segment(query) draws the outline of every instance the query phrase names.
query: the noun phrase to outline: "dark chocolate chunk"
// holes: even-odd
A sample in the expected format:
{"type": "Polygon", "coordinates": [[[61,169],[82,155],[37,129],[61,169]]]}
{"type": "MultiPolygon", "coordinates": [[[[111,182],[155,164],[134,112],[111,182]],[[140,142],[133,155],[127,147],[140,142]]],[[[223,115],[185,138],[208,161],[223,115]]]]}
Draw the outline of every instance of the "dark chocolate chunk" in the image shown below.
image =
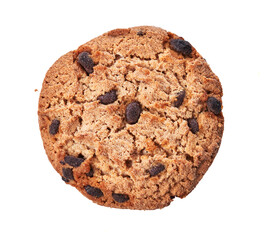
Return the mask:
{"type": "Polygon", "coordinates": [[[98,188],[93,187],[89,185],[88,185],[84,187],[85,191],[90,195],[94,197],[99,198],[103,196],[103,192],[98,188]]]}
{"type": "Polygon", "coordinates": [[[64,178],[70,180],[74,180],[73,174],[73,170],[70,168],[62,168],[62,173],[64,178]]]}
{"type": "Polygon", "coordinates": [[[149,171],[151,177],[155,176],[156,175],[165,170],[165,166],[163,164],[160,164],[156,165],[150,168],[149,171]]]}
{"type": "Polygon", "coordinates": [[[207,104],[208,110],[212,112],[216,115],[220,114],[221,110],[221,102],[217,99],[214,97],[209,97],[207,101],[207,104]]]}
{"type": "Polygon", "coordinates": [[[89,55],[89,53],[87,52],[83,52],[78,55],[78,62],[85,70],[88,74],[91,74],[93,71],[94,62],[93,61],[89,55]]]}
{"type": "Polygon", "coordinates": [[[199,126],[197,120],[194,118],[190,118],[192,119],[188,119],[188,125],[192,133],[194,133],[194,134],[198,132],[199,130],[199,126]]]}
{"type": "Polygon", "coordinates": [[[116,90],[112,90],[108,92],[107,91],[104,95],[100,95],[97,99],[98,100],[103,104],[106,105],[110,104],[116,101],[117,99],[117,97],[116,90]]]}
{"type": "Polygon", "coordinates": [[[125,114],[127,123],[132,124],[134,124],[138,122],[142,108],[141,110],[141,106],[139,102],[134,101],[127,105],[126,112],[125,114]]]}
{"type": "Polygon", "coordinates": [[[137,32],[137,35],[140,36],[144,36],[146,34],[144,32],[140,30],[140,31],[137,32]]]}
{"type": "Polygon", "coordinates": [[[66,163],[65,162],[61,160],[60,163],[60,164],[65,165],[66,163]]]}
{"type": "Polygon", "coordinates": [[[49,133],[52,135],[54,135],[58,133],[59,125],[60,125],[60,121],[56,119],[54,119],[53,121],[52,119],[51,125],[49,127],[49,133]]]}
{"type": "Polygon", "coordinates": [[[125,194],[122,194],[112,193],[112,196],[115,201],[121,203],[123,203],[129,200],[129,196],[125,194]]]}
{"type": "Polygon", "coordinates": [[[71,166],[75,167],[79,167],[80,166],[83,161],[84,163],[84,160],[86,159],[77,157],[69,156],[65,156],[64,161],[71,166]]]}
{"type": "Polygon", "coordinates": [[[185,97],[185,90],[181,90],[183,91],[180,91],[177,95],[176,101],[174,101],[174,106],[178,108],[181,106],[185,97]]]}
{"type": "Polygon", "coordinates": [[[175,51],[179,53],[181,53],[185,56],[189,56],[190,55],[192,51],[192,47],[190,43],[184,40],[180,39],[171,39],[170,42],[170,48],[175,51]]]}
{"type": "Polygon", "coordinates": [[[92,167],[93,166],[90,166],[90,170],[87,174],[86,172],[86,176],[91,177],[93,177],[94,173],[94,171],[92,167]]]}

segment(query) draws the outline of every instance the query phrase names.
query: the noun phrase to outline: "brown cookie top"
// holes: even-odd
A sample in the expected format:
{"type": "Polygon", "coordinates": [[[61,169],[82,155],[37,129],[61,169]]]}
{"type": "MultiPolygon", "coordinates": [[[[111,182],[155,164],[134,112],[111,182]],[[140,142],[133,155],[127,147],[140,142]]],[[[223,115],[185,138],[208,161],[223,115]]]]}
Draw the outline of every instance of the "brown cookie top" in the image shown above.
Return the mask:
{"type": "Polygon", "coordinates": [[[174,34],[156,27],[141,26],[132,28],[112,30],[88,42],[59,58],[47,72],[40,95],[38,112],[40,129],[45,149],[50,161],[65,182],[74,186],[88,198],[101,205],[118,208],[141,209],[155,209],[167,206],[175,196],[184,197],[191,192],[210,166],[219,148],[223,131],[224,120],[221,111],[222,88],[218,78],[211,70],[207,63],[189,42],[174,34]]]}

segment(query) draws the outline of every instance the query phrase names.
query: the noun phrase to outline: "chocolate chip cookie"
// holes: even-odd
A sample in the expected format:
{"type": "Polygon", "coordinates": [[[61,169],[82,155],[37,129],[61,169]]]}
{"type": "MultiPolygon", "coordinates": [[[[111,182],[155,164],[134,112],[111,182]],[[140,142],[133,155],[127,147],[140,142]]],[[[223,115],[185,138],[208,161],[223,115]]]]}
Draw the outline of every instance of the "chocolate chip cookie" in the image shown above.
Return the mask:
{"type": "Polygon", "coordinates": [[[224,119],[222,113],[222,89],[219,79],[211,70],[206,61],[189,42],[174,34],[156,27],[143,26],[126,29],[118,29],[110,31],[80,46],[77,50],[71,51],[59,58],[48,71],[45,77],[40,95],[38,112],[40,129],[45,150],[52,165],[61,176],[63,181],[75,187],[88,198],[101,205],[118,208],[139,209],[154,209],[166,207],[176,197],[182,198],[188,195],[198,183],[213,161],[220,146],[223,131],[224,119]]]}

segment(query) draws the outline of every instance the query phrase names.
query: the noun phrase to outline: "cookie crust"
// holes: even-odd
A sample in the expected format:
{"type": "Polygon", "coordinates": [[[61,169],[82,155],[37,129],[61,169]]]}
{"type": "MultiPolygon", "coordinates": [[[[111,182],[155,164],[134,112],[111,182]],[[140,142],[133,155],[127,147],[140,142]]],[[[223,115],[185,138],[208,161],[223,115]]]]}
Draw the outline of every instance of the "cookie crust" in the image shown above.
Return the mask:
{"type": "MultiPolygon", "coordinates": [[[[222,112],[218,109],[211,111],[212,104],[207,105],[208,99],[216,99],[217,103],[221,107],[222,88],[219,79],[211,70],[205,59],[190,45],[172,47],[173,39],[184,39],[157,27],[142,26],[125,29],[118,29],[110,31],[80,46],[77,50],[69,52],[58,59],[48,71],[45,77],[40,95],[38,112],[40,129],[45,150],[52,165],[66,183],[75,187],[84,195],[95,203],[109,207],[135,209],[156,209],[168,206],[175,196],[182,198],[188,195],[199,182],[213,161],[220,146],[224,124],[222,112]],[[79,62],[78,55],[86,52],[92,61],[90,74],[79,62]],[[126,111],[133,102],[140,105],[140,109],[131,109],[132,118],[139,111],[138,121],[130,122],[126,111]],[[178,52],[184,47],[188,52],[178,52]]],[[[87,56],[83,56],[83,61],[87,61],[87,56]]]]}

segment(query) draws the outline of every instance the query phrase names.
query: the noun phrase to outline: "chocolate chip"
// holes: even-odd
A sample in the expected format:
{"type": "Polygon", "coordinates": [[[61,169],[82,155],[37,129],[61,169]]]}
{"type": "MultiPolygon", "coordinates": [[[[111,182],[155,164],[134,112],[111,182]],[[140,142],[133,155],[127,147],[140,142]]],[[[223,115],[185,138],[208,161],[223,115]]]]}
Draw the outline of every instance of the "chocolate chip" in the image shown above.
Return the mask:
{"type": "Polygon", "coordinates": [[[127,123],[132,124],[134,124],[138,122],[142,108],[141,110],[141,106],[139,102],[134,101],[127,105],[126,112],[126,119],[127,123]]]}
{"type": "Polygon", "coordinates": [[[150,168],[149,171],[151,177],[155,176],[156,175],[165,170],[165,166],[163,164],[160,164],[156,165],[150,168]]]}
{"type": "Polygon", "coordinates": [[[75,167],[79,167],[81,164],[81,163],[85,161],[85,159],[77,157],[69,156],[65,156],[64,161],[71,166],[75,167]]]}
{"type": "Polygon", "coordinates": [[[103,192],[98,188],[93,187],[89,185],[88,185],[84,187],[85,191],[90,195],[94,197],[99,198],[103,196],[103,192]]]}
{"type": "Polygon", "coordinates": [[[133,163],[132,160],[126,160],[125,163],[127,168],[133,167],[132,166],[133,163]]]}
{"type": "Polygon", "coordinates": [[[122,58],[123,56],[119,54],[115,54],[115,60],[118,60],[122,58]]]}
{"type": "Polygon", "coordinates": [[[216,115],[220,114],[221,110],[221,102],[217,99],[214,97],[209,97],[207,101],[207,104],[208,110],[212,112],[216,115]]]}
{"type": "Polygon", "coordinates": [[[188,154],[186,154],[186,160],[194,163],[194,159],[193,156],[192,156],[188,154]]]}
{"type": "Polygon", "coordinates": [[[52,119],[51,125],[49,127],[49,132],[52,136],[53,135],[57,134],[59,128],[60,122],[59,120],[55,119],[53,121],[52,119]]]}
{"type": "Polygon", "coordinates": [[[173,199],[177,196],[170,196],[170,199],[173,199]]]}
{"type": "Polygon", "coordinates": [[[100,95],[97,99],[98,100],[103,104],[106,105],[110,104],[116,101],[117,99],[117,97],[116,90],[112,90],[108,92],[107,91],[104,95],[100,95]]]}
{"type": "Polygon", "coordinates": [[[112,193],[112,196],[115,201],[121,203],[123,203],[129,200],[129,196],[125,194],[122,194],[112,193]]]}
{"type": "Polygon", "coordinates": [[[78,55],[78,62],[85,70],[88,74],[91,74],[93,71],[94,62],[93,61],[89,55],[89,53],[87,52],[83,52],[78,55]]]}
{"type": "Polygon", "coordinates": [[[185,97],[185,90],[181,90],[183,91],[180,91],[177,95],[176,101],[174,101],[174,106],[178,108],[181,106],[185,97]]]}
{"type": "Polygon", "coordinates": [[[62,173],[64,178],[70,180],[74,180],[73,174],[73,170],[70,168],[62,168],[62,173]]]}
{"type": "Polygon", "coordinates": [[[86,176],[91,177],[93,177],[94,173],[94,171],[92,167],[93,166],[90,166],[90,170],[87,174],[86,172],[86,176]]]}
{"type": "Polygon", "coordinates": [[[60,164],[65,165],[66,163],[65,162],[61,160],[60,163],[60,164]]]}
{"type": "Polygon", "coordinates": [[[144,36],[146,34],[144,32],[140,30],[140,31],[137,32],[137,35],[140,36],[144,36]]]}
{"type": "Polygon", "coordinates": [[[184,40],[180,39],[171,39],[170,42],[170,48],[175,51],[179,53],[181,53],[185,56],[189,56],[190,55],[192,51],[192,47],[190,43],[184,40]]]}
{"type": "Polygon", "coordinates": [[[190,118],[192,119],[188,119],[188,125],[192,133],[194,133],[194,134],[198,132],[199,130],[199,126],[197,120],[194,118],[190,118]]]}

